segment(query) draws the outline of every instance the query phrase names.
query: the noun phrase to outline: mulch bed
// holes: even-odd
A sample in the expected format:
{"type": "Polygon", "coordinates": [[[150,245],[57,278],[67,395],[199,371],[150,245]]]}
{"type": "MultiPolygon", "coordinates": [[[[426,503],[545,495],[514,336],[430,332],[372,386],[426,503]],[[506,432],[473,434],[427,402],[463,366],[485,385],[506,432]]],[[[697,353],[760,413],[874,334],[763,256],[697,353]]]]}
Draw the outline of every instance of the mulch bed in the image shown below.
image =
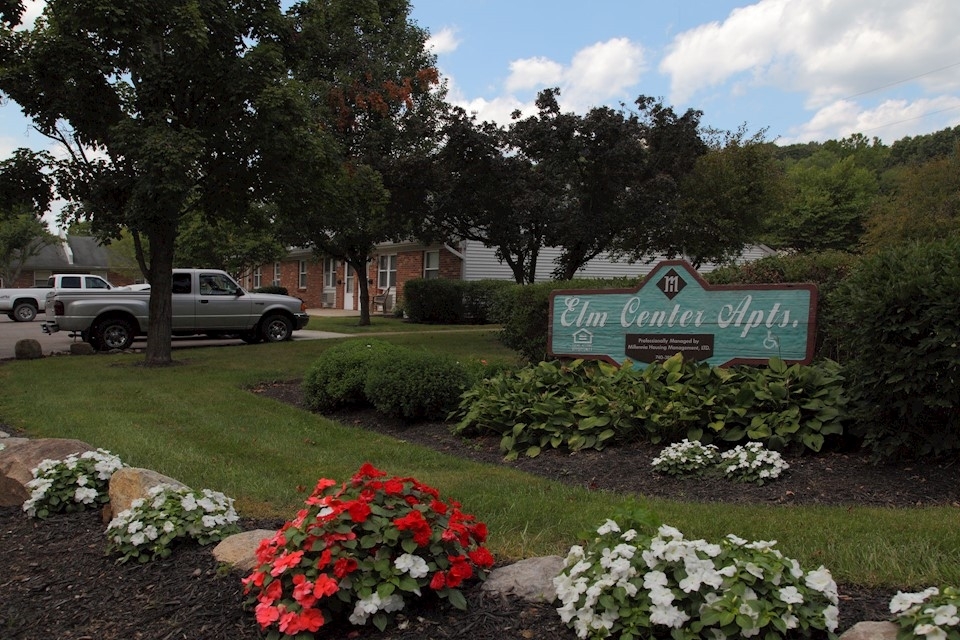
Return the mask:
{"type": "MultiPolygon", "coordinates": [[[[26,517],[18,508],[0,508],[0,638],[7,640],[239,640],[262,638],[251,613],[242,609],[243,595],[238,575],[219,569],[208,548],[185,544],[168,559],[142,564],[117,565],[105,552],[105,526],[98,513],[63,514],[41,522],[26,517]]],[[[792,467],[782,478],[762,486],[662,477],[650,471],[650,460],[659,453],[659,447],[636,445],[572,454],[548,450],[537,457],[504,463],[495,438],[465,439],[449,433],[448,425],[435,423],[408,424],[383,418],[371,411],[361,410],[331,416],[346,425],[383,432],[403,440],[429,446],[449,454],[513,468],[590,489],[629,492],[680,500],[704,502],[901,507],[929,505],[960,505],[956,463],[923,463],[903,461],[877,466],[856,451],[786,458],[792,467]]],[[[333,626],[322,629],[317,639],[350,638],[389,640],[468,638],[473,640],[532,639],[574,640],[575,635],[561,624],[552,606],[485,594],[475,585],[464,590],[470,607],[465,613],[431,601],[411,613],[404,626],[381,633],[370,627],[333,626]]],[[[887,605],[897,589],[872,589],[840,584],[840,631],[860,621],[888,619],[887,605]]],[[[285,403],[303,407],[298,382],[259,386],[255,392],[285,403]]],[[[282,523],[244,520],[243,528],[278,528],[282,523]]]]}

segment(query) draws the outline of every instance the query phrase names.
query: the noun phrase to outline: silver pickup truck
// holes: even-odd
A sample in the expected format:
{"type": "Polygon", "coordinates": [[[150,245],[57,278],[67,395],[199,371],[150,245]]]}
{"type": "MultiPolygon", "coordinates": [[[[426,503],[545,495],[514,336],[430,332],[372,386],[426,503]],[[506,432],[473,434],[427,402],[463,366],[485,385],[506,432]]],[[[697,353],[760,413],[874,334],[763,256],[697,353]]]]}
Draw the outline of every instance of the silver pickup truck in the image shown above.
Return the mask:
{"type": "MultiPolygon", "coordinates": [[[[293,331],[303,329],[309,320],[304,304],[300,299],[290,296],[246,292],[226,272],[209,269],[178,269],[173,272],[172,299],[172,331],[175,336],[204,334],[213,337],[237,336],[249,343],[291,340],[293,331]]],[[[138,335],[146,335],[148,325],[149,291],[112,290],[100,292],[58,290],[46,298],[46,320],[41,328],[45,334],[68,330],[99,350],[127,349],[138,335]]]]}

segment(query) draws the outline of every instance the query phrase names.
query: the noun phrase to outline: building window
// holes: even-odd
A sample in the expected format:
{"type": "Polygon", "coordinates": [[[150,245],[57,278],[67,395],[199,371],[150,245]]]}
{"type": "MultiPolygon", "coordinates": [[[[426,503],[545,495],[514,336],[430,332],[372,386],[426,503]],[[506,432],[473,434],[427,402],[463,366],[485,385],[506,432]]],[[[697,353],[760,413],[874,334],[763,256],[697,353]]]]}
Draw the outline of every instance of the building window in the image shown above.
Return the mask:
{"type": "Polygon", "coordinates": [[[378,281],[378,286],[381,290],[396,286],[397,278],[397,254],[383,255],[379,256],[378,281]]]}
{"type": "Polygon", "coordinates": [[[439,278],[439,271],[440,253],[438,249],[434,251],[424,251],[424,268],[423,277],[426,279],[435,279],[439,278]]]}
{"type": "Polygon", "coordinates": [[[53,272],[44,270],[42,271],[35,271],[33,275],[34,275],[34,287],[46,287],[48,280],[53,272]]]}
{"type": "Polygon", "coordinates": [[[281,262],[275,262],[274,265],[273,285],[279,287],[281,284],[281,262]]]}
{"type": "Polygon", "coordinates": [[[324,288],[335,288],[336,284],[336,260],[332,258],[325,258],[323,262],[323,266],[324,288]]]}
{"type": "Polygon", "coordinates": [[[303,289],[307,288],[307,260],[300,260],[298,264],[298,288],[303,289]]]}
{"type": "Polygon", "coordinates": [[[262,268],[258,266],[254,269],[253,276],[253,288],[256,289],[261,287],[262,277],[262,268]]]}

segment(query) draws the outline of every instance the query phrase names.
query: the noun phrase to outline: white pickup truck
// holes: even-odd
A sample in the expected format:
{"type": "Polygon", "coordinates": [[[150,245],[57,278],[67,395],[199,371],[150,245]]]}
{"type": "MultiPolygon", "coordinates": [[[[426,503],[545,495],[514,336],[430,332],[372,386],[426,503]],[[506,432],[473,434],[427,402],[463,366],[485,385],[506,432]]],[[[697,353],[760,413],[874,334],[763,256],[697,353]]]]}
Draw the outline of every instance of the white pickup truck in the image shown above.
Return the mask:
{"type": "MultiPolygon", "coordinates": [[[[299,299],[292,296],[247,292],[223,271],[208,269],[178,269],[173,272],[172,295],[172,331],[174,336],[203,334],[213,337],[236,336],[249,343],[291,340],[293,331],[303,329],[309,320],[305,304],[299,299]]],[[[46,318],[42,328],[44,333],[68,331],[94,346],[97,350],[127,349],[136,337],[147,333],[150,291],[113,290],[100,292],[59,290],[46,299],[46,318]]]]}
{"type": "Polygon", "coordinates": [[[35,319],[36,315],[45,310],[45,302],[47,295],[56,290],[64,289],[105,291],[114,288],[108,281],[98,276],[90,274],[56,274],[49,277],[45,287],[25,288],[10,288],[0,289],[0,313],[4,313],[12,320],[19,322],[29,322],[35,319]]]}

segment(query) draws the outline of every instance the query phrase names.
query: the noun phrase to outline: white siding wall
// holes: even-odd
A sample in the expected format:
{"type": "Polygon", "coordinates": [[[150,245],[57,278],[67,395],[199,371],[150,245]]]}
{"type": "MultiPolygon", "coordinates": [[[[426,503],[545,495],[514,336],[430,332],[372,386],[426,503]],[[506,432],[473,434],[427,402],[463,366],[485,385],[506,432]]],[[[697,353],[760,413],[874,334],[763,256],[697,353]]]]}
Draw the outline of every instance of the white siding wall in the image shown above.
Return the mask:
{"type": "MultiPolygon", "coordinates": [[[[464,257],[463,280],[495,279],[500,280],[514,280],[513,273],[507,264],[499,262],[495,255],[495,249],[486,247],[476,241],[466,241],[462,246],[464,257]]],[[[577,277],[594,278],[634,277],[647,275],[664,257],[659,255],[649,262],[645,261],[631,263],[611,259],[609,254],[604,253],[590,261],[577,272],[577,277]]],[[[536,278],[537,282],[551,280],[551,274],[555,266],[554,260],[561,252],[559,248],[543,248],[538,257],[536,278]]],[[[774,253],[771,249],[763,245],[747,246],[736,262],[740,263],[750,262],[774,253]]],[[[707,273],[718,266],[707,262],[699,268],[699,273],[707,273]]]]}

